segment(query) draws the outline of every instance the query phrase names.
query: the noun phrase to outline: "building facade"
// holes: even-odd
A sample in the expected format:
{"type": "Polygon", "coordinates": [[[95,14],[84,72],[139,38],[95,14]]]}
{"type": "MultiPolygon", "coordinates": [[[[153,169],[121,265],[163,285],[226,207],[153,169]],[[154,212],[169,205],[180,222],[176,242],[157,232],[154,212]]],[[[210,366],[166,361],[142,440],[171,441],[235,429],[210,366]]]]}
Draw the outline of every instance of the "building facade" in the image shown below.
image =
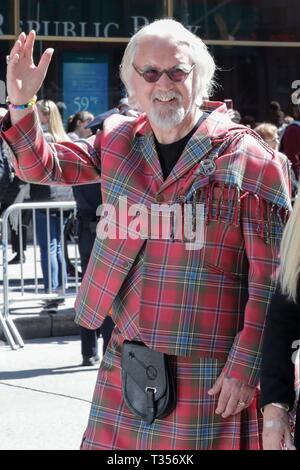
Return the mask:
{"type": "Polygon", "coordinates": [[[47,47],[54,47],[55,51],[40,97],[61,101],[67,105],[65,117],[77,111],[87,109],[96,114],[104,111],[113,106],[124,92],[119,77],[119,64],[129,38],[142,26],[158,18],[171,17],[181,22],[206,42],[218,65],[217,80],[219,84],[213,99],[232,98],[236,109],[243,115],[252,115],[257,120],[267,119],[269,102],[275,100],[280,102],[285,112],[290,113],[292,94],[300,81],[300,0],[98,0],[1,0],[0,7],[0,100],[3,104],[5,73],[5,57],[21,29],[27,33],[32,29],[37,30],[36,60],[47,47]]]}

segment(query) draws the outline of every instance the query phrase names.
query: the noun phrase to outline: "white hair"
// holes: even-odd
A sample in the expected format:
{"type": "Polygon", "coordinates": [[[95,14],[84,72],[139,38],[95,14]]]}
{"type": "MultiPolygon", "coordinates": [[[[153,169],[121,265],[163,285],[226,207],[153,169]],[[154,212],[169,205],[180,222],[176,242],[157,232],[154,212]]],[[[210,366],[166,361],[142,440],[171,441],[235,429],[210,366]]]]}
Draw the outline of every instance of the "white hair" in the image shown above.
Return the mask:
{"type": "Polygon", "coordinates": [[[216,68],[214,60],[203,41],[187,29],[180,23],[171,19],[162,19],[145,26],[136,33],[130,40],[125,50],[120,67],[120,77],[126,88],[129,100],[132,105],[136,106],[134,91],[132,86],[131,75],[133,72],[133,64],[139,43],[142,38],[146,36],[170,37],[174,38],[174,44],[186,44],[189,48],[191,61],[195,64],[194,70],[195,78],[195,104],[200,106],[204,99],[208,98],[211,94],[215,84],[213,78],[216,68]]]}
{"type": "Polygon", "coordinates": [[[280,277],[279,275],[282,291],[291,301],[297,302],[297,288],[299,279],[300,267],[300,232],[299,228],[300,212],[300,199],[299,188],[297,197],[294,204],[292,213],[284,230],[284,231],[281,243],[280,258],[280,277]]]}

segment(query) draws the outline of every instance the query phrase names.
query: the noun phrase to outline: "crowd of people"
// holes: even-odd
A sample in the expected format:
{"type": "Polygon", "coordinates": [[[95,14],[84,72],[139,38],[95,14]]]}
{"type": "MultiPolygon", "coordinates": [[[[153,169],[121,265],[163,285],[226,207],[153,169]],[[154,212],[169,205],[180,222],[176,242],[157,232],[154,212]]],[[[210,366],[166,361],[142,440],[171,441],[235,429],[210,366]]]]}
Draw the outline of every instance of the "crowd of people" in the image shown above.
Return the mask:
{"type": "MultiPolygon", "coordinates": [[[[1,213],[12,204],[23,202],[50,202],[71,201],[76,200],[76,221],[73,217],[73,211],[63,211],[63,243],[62,239],[60,210],[52,209],[49,214],[49,239],[47,233],[47,209],[36,209],[36,234],[40,252],[43,287],[45,293],[58,293],[60,298],[45,302],[44,311],[56,312],[58,306],[63,299],[63,293],[67,286],[68,277],[76,277],[75,268],[69,257],[68,250],[68,223],[71,219],[70,229],[77,231],[75,235],[78,241],[81,268],[81,272],[77,270],[77,275],[80,280],[85,273],[96,234],[96,225],[99,218],[95,215],[101,203],[101,191],[100,184],[90,184],[71,187],[58,185],[52,185],[28,184],[17,177],[8,162],[0,145],[0,164],[1,172],[0,177],[1,195],[0,202],[1,213]],[[50,259],[50,285],[48,261],[50,259]]],[[[49,99],[38,100],[36,106],[40,124],[45,139],[48,143],[75,141],[88,138],[100,130],[107,115],[118,114],[137,116],[136,112],[129,106],[127,98],[121,98],[116,107],[96,116],[87,111],[81,111],[69,116],[65,130],[62,113],[55,102],[49,99]]],[[[103,342],[103,354],[105,352],[114,324],[109,314],[101,326],[94,331],[80,326],[79,331],[81,339],[82,366],[92,366],[100,362],[98,351],[98,339],[101,334],[103,342]]],[[[12,252],[17,254],[7,263],[11,265],[26,262],[27,232],[31,219],[31,211],[22,211],[21,226],[22,234],[21,238],[18,225],[19,221],[18,215],[10,217],[11,239],[12,252]]],[[[0,119],[8,112],[5,108],[1,108],[0,119]]]]}
{"type": "MultiPolygon", "coordinates": [[[[260,124],[229,110],[225,104],[207,99],[213,92],[216,65],[206,46],[200,39],[174,20],[158,20],[142,28],[128,42],[119,71],[128,95],[128,108],[124,111],[117,107],[96,118],[88,112],[77,113],[69,120],[67,133],[52,132],[50,116],[55,104],[45,99],[35,105],[34,96],[39,92],[54,50],[47,48],[37,66],[30,66],[35,33],[21,33],[8,57],[7,85],[10,111],[1,120],[1,137],[17,178],[51,190],[73,188],[79,223],[79,247],[83,277],[75,308],[82,341],[83,365],[92,365],[99,361],[97,339],[107,321],[109,333],[99,371],[88,424],[82,439],[81,449],[169,449],[218,450],[299,449],[299,403],[294,436],[290,427],[289,414],[295,403],[295,366],[291,359],[291,344],[300,337],[298,276],[300,269],[299,198],[292,199],[291,184],[299,178],[299,107],[293,117],[285,117],[277,102],[271,102],[268,119],[260,124]],[[118,214],[120,199],[125,196],[134,207],[151,209],[155,204],[180,202],[191,210],[194,229],[199,216],[197,205],[203,205],[203,246],[188,244],[178,228],[180,220],[175,221],[169,237],[146,235],[139,237],[101,237],[95,225],[99,222],[97,208],[100,203],[110,204],[118,215],[113,223],[118,235],[133,222],[139,213],[118,214]]],[[[53,273],[54,289],[61,287],[60,268],[62,256],[54,213],[53,220],[57,274],[53,273]]],[[[49,286],[44,273],[45,290],[49,286]]]]}

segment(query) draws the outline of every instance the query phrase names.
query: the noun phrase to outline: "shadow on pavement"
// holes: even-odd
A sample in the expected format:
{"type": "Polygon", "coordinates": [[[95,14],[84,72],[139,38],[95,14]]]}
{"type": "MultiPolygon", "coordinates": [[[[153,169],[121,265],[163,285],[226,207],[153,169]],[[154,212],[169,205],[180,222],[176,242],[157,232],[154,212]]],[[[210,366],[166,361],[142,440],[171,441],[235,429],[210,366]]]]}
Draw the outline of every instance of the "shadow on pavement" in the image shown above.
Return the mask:
{"type": "Polygon", "coordinates": [[[72,374],[77,372],[90,371],[95,371],[95,369],[99,368],[99,363],[91,367],[86,367],[79,365],[60,367],[56,368],[34,369],[4,372],[0,372],[0,381],[7,380],[14,380],[31,378],[41,376],[45,376],[67,374],[72,374]]]}

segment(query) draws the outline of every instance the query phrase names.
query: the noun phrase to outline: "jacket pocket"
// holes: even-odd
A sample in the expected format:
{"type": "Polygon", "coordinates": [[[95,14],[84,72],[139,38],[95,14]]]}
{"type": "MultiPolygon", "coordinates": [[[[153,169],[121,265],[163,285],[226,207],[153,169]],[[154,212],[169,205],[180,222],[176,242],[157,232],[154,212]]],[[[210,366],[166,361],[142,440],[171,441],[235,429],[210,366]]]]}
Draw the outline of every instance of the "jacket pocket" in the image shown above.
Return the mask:
{"type": "Polygon", "coordinates": [[[245,246],[240,226],[232,224],[226,224],[225,222],[221,221],[210,220],[205,228],[205,241],[203,249],[203,264],[209,269],[213,269],[217,272],[224,274],[231,279],[236,280],[247,278],[248,269],[249,265],[245,250],[245,246]]]}

